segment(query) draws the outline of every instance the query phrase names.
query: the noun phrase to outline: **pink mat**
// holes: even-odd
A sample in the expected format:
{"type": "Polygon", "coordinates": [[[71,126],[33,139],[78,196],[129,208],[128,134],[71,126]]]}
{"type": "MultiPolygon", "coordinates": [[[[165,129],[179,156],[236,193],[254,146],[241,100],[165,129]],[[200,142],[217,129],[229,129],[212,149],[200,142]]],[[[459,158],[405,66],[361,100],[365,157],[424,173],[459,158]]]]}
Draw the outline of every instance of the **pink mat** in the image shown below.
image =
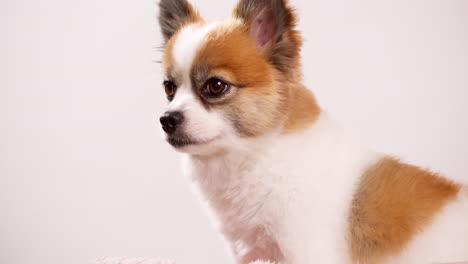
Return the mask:
{"type": "MultiPolygon", "coordinates": [[[[156,259],[134,258],[121,257],[119,258],[106,258],[100,259],[90,262],[90,264],[183,264],[170,260],[156,259]]],[[[256,261],[254,262],[249,263],[252,264],[272,264],[274,263],[262,261],[256,261]]]]}

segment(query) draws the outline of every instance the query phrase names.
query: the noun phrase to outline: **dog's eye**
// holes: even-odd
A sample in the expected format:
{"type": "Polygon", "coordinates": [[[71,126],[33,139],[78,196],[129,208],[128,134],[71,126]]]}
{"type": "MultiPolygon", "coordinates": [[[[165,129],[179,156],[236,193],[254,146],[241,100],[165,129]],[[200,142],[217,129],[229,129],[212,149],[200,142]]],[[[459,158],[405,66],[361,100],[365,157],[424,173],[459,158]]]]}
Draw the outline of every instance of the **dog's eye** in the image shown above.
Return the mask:
{"type": "Polygon", "coordinates": [[[207,81],[205,89],[205,93],[209,96],[214,97],[219,96],[226,92],[228,90],[229,86],[230,85],[216,78],[212,78],[207,81]]]}
{"type": "Polygon", "coordinates": [[[165,90],[166,95],[168,99],[168,100],[172,100],[175,94],[177,88],[175,83],[172,81],[164,81],[163,83],[165,90]]]}

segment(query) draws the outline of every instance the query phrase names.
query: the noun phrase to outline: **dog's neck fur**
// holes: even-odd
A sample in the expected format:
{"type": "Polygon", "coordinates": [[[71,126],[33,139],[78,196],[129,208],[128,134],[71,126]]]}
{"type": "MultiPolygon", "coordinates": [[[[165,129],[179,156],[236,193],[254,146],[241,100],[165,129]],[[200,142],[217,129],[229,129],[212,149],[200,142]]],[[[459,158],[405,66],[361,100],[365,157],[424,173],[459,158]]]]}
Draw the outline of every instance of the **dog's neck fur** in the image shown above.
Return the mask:
{"type": "MultiPolygon", "coordinates": [[[[223,224],[220,228],[231,244],[240,244],[248,250],[259,244],[275,249],[278,245],[270,244],[276,240],[269,235],[292,231],[291,223],[284,224],[282,214],[297,213],[297,208],[290,208],[289,201],[307,196],[312,200],[299,200],[292,203],[296,207],[303,207],[312,211],[306,213],[321,212],[322,217],[316,219],[315,223],[296,223],[302,228],[296,232],[315,232],[321,225],[326,224],[331,228],[319,232],[328,232],[327,237],[340,237],[348,209],[354,185],[369,162],[378,156],[351,142],[325,114],[321,113],[307,128],[286,133],[283,128],[260,138],[246,140],[221,153],[207,157],[195,156],[186,156],[186,165],[204,198],[216,214],[216,220],[223,224]],[[324,176],[319,187],[314,184],[316,178],[324,176]],[[333,188],[337,189],[336,192],[329,192],[333,188]],[[288,231],[281,230],[287,225],[288,231]]],[[[338,250],[345,244],[344,240],[342,245],[322,245],[328,250],[313,254],[333,254],[330,250],[338,250]]],[[[277,250],[262,252],[277,260],[277,250]]],[[[295,241],[294,234],[285,234],[285,241],[295,241]]],[[[300,245],[291,244],[291,247],[300,248],[300,245]]],[[[311,241],[317,238],[310,236],[311,241]]],[[[300,261],[290,263],[304,263],[300,261]]],[[[280,245],[284,249],[286,245],[280,245]]]]}
{"type": "MultiPolygon", "coordinates": [[[[283,133],[292,133],[303,130],[313,124],[318,118],[320,114],[321,110],[313,94],[299,82],[289,84],[288,95],[285,103],[286,107],[287,118],[283,129],[283,133]]],[[[299,72],[302,69],[298,69],[299,72]]]]}

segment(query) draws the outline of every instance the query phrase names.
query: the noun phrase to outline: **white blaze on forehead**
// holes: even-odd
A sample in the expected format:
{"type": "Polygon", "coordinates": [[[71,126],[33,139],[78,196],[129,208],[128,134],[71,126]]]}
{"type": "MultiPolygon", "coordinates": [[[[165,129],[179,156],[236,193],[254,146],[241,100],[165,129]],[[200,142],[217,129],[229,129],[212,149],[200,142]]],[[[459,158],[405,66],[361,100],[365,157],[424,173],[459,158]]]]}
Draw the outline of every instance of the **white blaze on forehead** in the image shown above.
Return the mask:
{"type": "Polygon", "coordinates": [[[182,72],[187,77],[193,62],[193,61],[199,49],[203,44],[207,35],[219,24],[216,22],[203,25],[189,25],[181,30],[182,31],[178,34],[172,51],[176,70],[182,72]]]}
{"type": "Polygon", "coordinates": [[[196,105],[200,104],[196,98],[196,96],[193,92],[190,74],[191,67],[198,51],[205,41],[207,36],[218,23],[211,23],[204,25],[195,24],[184,27],[176,37],[172,51],[172,56],[174,59],[174,69],[182,78],[180,81],[174,100],[170,103],[169,108],[170,111],[182,111],[192,109],[196,105]]]}

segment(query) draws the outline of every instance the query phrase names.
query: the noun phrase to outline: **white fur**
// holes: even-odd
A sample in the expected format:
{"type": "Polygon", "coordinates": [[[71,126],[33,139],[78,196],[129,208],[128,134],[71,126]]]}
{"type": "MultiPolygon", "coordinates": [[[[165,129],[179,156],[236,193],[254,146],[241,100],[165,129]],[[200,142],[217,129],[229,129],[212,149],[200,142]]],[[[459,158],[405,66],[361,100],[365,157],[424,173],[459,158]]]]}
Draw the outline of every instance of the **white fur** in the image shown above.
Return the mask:
{"type": "MultiPolygon", "coordinates": [[[[270,259],[285,264],[334,263],[351,263],[347,243],[345,239],[349,209],[355,187],[364,170],[382,158],[381,154],[371,152],[348,139],[334,123],[323,113],[319,120],[309,129],[300,133],[288,135],[272,134],[256,140],[237,140],[230,149],[213,156],[186,156],[185,162],[186,170],[196,183],[203,197],[212,209],[222,231],[240,263],[244,263],[242,257],[258,250],[265,256],[276,255],[267,251],[277,246],[285,259],[270,259]]],[[[393,264],[449,262],[468,260],[468,249],[466,242],[468,235],[468,200],[464,191],[458,200],[450,204],[437,216],[432,225],[413,240],[401,255],[389,259],[384,263],[393,264]]]]}
{"type": "MultiPolygon", "coordinates": [[[[240,140],[231,146],[231,150],[210,157],[190,156],[187,160],[188,170],[220,220],[222,231],[238,254],[247,254],[265,245],[270,248],[278,246],[285,258],[284,263],[344,263],[348,261],[346,241],[344,237],[348,212],[354,188],[359,177],[370,164],[378,160],[380,155],[368,151],[348,140],[326,116],[322,115],[316,123],[305,132],[286,136],[274,134],[255,140],[240,140]]],[[[272,252],[261,252],[268,255],[272,252]]]]}
{"type": "MultiPolygon", "coordinates": [[[[184,113],[185,121],[183,125],[184,131],[194,139],[200,142],[212,143],[215,140],[221,135],[224,129],[228,129],[222,115],[215,111],[207,111],[196,97],[189,83],[185,83],[179,87],[175,97],[168,107],[168,111],[181,111],[184,113]]],[[[191,153],[193,154],[197,153],[202,154],[202,149],[198,144],[196,151],[191,153]]],[[[183,152],[190,152],[191,146],[183,147],[183,152]]]]}
{"type": "Polygon", "coordinates": [[[196,56],[198,50],[203,44],[207,36],[220,22],[213,22],[203,25],[199,25],[195,24],[184,27],[178,34],[174,45],[172,54],[175,61],[175,65],[180,72],[184,73],[184,79],[185,77],[189,78],[190,69],[196,56]]]}

